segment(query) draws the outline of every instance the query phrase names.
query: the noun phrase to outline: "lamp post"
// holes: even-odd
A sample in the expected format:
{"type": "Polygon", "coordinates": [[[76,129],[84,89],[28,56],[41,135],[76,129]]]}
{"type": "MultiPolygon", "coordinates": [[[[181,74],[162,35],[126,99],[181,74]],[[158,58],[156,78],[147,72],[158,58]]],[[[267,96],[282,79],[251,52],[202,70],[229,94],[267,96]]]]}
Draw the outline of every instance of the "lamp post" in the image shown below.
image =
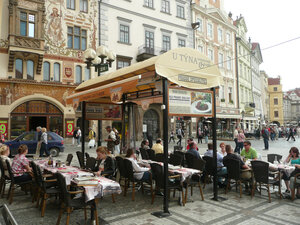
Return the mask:
{"type": "Polygon", "coordinates": [[[245,111],[244,110],[241,112],[242,116],[242,129],[244,132],[244,121],[245,111]]]}
{"type": "MultiPolygon", "coordinates": [[[[90,69],[90,67],[95,67],[95,72],[97,72],[99,77],[101,74],[101,72],[105,72],[109,70],[109,66],[110,68],[112,66],[112,62],[115,61],[116,56],[115,55],[112,51],[108,50],[108,48],[104,46],[100,46],[95,50],[91,48],[87,49],[84,53],[85,63],[87,64],[87,68],[90,69]]],[[[98,120],[98,146],[101,146],[102,120],[98,120]]]]}

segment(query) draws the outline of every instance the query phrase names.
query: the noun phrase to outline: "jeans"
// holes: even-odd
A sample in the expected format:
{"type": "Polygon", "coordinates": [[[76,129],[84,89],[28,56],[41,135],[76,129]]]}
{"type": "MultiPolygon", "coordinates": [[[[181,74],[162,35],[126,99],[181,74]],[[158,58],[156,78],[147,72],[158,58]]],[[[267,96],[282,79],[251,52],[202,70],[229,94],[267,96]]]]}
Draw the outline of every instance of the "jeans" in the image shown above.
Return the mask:
{"type": "Polygon", "coordinates": [[[180,135],[177,136],[179,140],[178,139],[177,145],[181,146],[182,136],[178,136],[180,135]]]}
{"type": "Polygon", "coordinates": [[[80,145],[80,137],[77,137],[77,144],[80,145]]]}
{"type": "Polygon", "coordinates": [[[224,176],[227,175],[227,168],[225,167],[221,167],[223,168],[218,168],[217,174],[218,178],[218,182],[222,183],[220,182],[222,182],[222,178],[225,177],[225,183],[224,181],[225,185],[227,182],[227,178],[224,176]]]}
{"type": "Polygon", "coordinates": [[[47,143],[46,145],[43,141],[41,144],[40,153],[40,155],[38,156],[43,157],[45,151],[46,155],[47,157],[48,155],[49,157],[50,153],[47,147],[47,143]]]}
{"type": "Polygon", "coordinates": [[[270,149],[269,148],[269,140],[265,138],[264,139],[264,145],[266,150],[270,149]]]}
{"type": "Polygon", "coordinates": [[[236,151],[239,155],[240,153],[243,148],[243,143],[245,142],[239,142],[238,141],[237,146],[235,153],[236,151]]]}
{"type": "Polygon", "coordinates": [[[208,136],[206,134],[205,138],[205,142],[207,145],[208,141],[208,136]]]}
{"type": "Polygon", "coordinates": [[[17,184],[20,183],[32,180],[32,178],[28,173],[24,173],[24,174],[20,176],[14,177],[14,179],[17,184]]]}
{"type": "Polygon", "coordinates": [[[143,175],[143,176],[140,181],[149,181],[150,177],[150,172],[149,171],[145,171],[143,175]]]}

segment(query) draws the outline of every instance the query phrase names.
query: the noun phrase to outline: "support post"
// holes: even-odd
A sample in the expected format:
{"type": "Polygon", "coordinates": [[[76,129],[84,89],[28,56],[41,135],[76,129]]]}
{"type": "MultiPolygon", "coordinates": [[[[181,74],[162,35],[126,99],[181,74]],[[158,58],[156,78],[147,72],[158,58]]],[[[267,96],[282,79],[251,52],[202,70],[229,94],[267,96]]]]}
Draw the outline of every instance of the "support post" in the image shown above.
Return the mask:
{"type": "Polygon", "coordinates": [[[122,103],[123,101],[122,106],[122,133],[121,148],[121,153],[124,148],[125,146],[125,128],[126,124],[125,119],[126,118],[125,115],[125,111],[126,107],[125,102],[125,96],[123,93],[122,99],[122,103]]]}
{"type": "Polygon", "coordinates": [[[82,112],[81,127],[82,131],[81,129],[82,135],[82,144],[81,148],[83,155],[83,160],[85,157],[85,126],[86,110],[86,103],[84,100],[82,103],[82,112]]]}
{"type": "Polygon", "coordinates": [[[213,183],[213,189],[214,195],[213,200],[218,200],[218,194],[217,177],[217,141],[216,124],[216,89],[214,86],[213,91],[213,111],[212,124],[212,128],[213,146],[213,166],[214,170],[213,183]]]}
{"type": "Polygon", "coordinates": [[[102,120],[98,120],[98,144],[97,142],[98,147],[101,146],[102,132],[102,120]]]}
{"type": "Polygon", "coordinates": [[[134,104],[131,104],[132,121],[132,127],[133,131],[132,129],[133,144],[134,150],[136,150],[136,121],[134,109],[134,104]]]}

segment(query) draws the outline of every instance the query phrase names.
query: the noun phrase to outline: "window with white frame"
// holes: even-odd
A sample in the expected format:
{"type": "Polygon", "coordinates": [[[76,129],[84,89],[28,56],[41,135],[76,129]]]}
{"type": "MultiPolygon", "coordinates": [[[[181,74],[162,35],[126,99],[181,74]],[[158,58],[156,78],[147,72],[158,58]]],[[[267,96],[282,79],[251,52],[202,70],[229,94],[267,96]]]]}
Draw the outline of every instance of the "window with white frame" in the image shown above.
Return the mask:
{"type": "Polygon", "coordinates": [[[50,63],[48,62],[44,62],[43,65],[43,80],[46,81],[50,81],[50,63]]]}
{"type": "Polygon", "coordinates": [[[75,0],[67,0],[67,8],[70,9],[75,10],[75,0]]]}
{"type": "Polygon", "coordinates": [[[170,1],[168,0],[162,0],[161,5],[161,11],[165,13],[170,13],[170,1]]]}
{"type": "Polygon", "coordinates": [[[212,49],[208,49],[208,57],[212,62],[213,60],[213,50],[212,49]]]}
{"type": "Polygon", "coordinates": [[[117,64],[117,69],[120,69],[125,67],[130,66],[131,62],[131,58],[127,57],[125,57],[117,56],[117,62],[116,66],[117,64]]]}
{"type": "Polygon", "coordinates": [[[154,3],[153,5],[154,0],[144,0],[144,6],[151,8],[154,8],[154,3]]]}
{"type": "Polygon", "coordinates": [[[88,0],[80,0],[80,5],[79,3],[80,9],[80,11],[83,12],[88,12],[88,0]]]}
{"type": "Polygon", "coordinates": [[[222,68],[223,66],[224,68],[224,57],[223,53],[219,53],[218,56],[218,66],[222,68]]]}
{"type": "Polygon", "coordinates": [[[181,5],[177,5],[177,17],[181,18],[185,18],[185,11],[184,6],[181,5]]]}
{"type": "Polygon", "coordinates": [[[27,60],[27,65],[26,63],[27,69],[27,79],[30,80],[34,80],[34,62],[31,60],[27,60]]]}
{"type": "Polygon", "coordinates": [[[82,67],[78,65],[77,64],[75,71],[75,82],[76,84],[80,84],[82,81],[82,67]]]}
{"type": "Polygon", "coordinates": [[[213,37],[213,25],[210,23],[208,23],[207,26],[207,36],[211,38],[213,37]]]}
{"type": "Polygon", "coordinates": [[[120,35],[119,40],[122,44],[123,43],[129,44],[130,39],[129,38],[129,27],[128,25],[120,24],[120,35]]]}
{"type": "Polygon", "coordinates": [[[197,23],[198,21],[199,25],[197,29],[199,32],[203,32],[203,22],[201,18],[197,18],[197,23]]]}
{"type": "Polygon", "coordinates": [[[178,47],[186,47],[186,43],[185,39],[178,39],[178,47]]]}
{"type": "Polygon", "coordinates": [[[91,70],[86,67],[85,68],[85,72],[84,75],[85,73],[84,80],[86,81],[90,79],[91,79],[91,70]]]}
{"type": "Polygon", "coordinates": [[[231,44],[231,34],[230,33],[226,33],[226,44],[232,45],[231,44]]]}
{"type": "Polygon", "coordinates": [[[202,45],[198,45],[198,52],[199,50],[202,54],[203,52],[203,46],[202,45]]]}
{"type": "Polygon", "coordinates": [[[230,103],[233,102],[233,95],[232,97],[233,93],[233,89],[234,88],[230,87],[228,89],[228,98],[230,103]]]}
{"type": "Polygon", "coordinates": [[[232,58],[229,56],[227,56],[227,68],[228,70],[232,70],[232,58]]]}
{"type": "Polygon", "coordinates": [[[54,63],[54,70],[53,68],[54,74],[54,81],[55,81],[59,82],[60,80],[60,64],[58,63],[54,63]]]}
{"type": "Polygon", "coordinates": [[[20,12],[20,35],[22,36],[35,37],[35,15],[30,13],[24,12],[20,12]]]}
{"type": "Polygon", "coordinates": [[[220,28],[218,28],[218,40],[219,42],[223,42],[223,30],[220,28]]]}
{"type": "Polygon", "coordinates": [[[162,50],[165,51],[169,51],[171,49],[170,36],[164,35],[162,37],[162,50]]]}
{"type": "Polygon", "coordinates": [[[225,100],[225,90],[224,85],[221,85],[220,88],[220,96],[221,102],[224,102],[225,100]]]}

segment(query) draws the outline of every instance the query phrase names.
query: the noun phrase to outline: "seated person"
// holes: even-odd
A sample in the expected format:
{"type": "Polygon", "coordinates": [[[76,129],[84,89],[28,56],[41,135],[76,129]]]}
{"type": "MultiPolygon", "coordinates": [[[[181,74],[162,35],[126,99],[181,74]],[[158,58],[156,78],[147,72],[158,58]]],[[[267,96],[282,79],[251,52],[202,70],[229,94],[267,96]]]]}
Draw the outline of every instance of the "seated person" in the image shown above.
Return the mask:
{"type": "MultiPolygon", "coordinates": [[[[290,164],[295,166],[296,168],[299,167],[300,163],[299,152],[298,148],[294,147],[292,147],[289,152],[289,155],[285,161],[286,163],[290,163],[290,164]]],[[[290,193],[290,185],[289,183],[290,179],[290,175],[284,170],[282,170],[282,179],[284,180],[287,190],[286,188],[286,193],[290,193]]]]}
{"type": "Polygon", "coordinates": [[[194,155],[197,159],[200,159],[201,158],[198,151],[196,150],[197,146],[198,145],[194,142],[190,142],[189,146],[189,150],[188,148],[187,153],[194,155]]]}
{"type": "Polygon", "coordinates": [[[146,150],[150,149],[149,145],[149,141],[146,139],[147,140],[143,140],[141,143],[141,148],[146,150]]]}
{"type": "Polygon", "coordinates": [[[101,146],[99,147],[98,147],[96,151],[97,155],[97,159],[96,157],[97,162],[96,169],[97,173],[95,173],[99,176],[103,175],[106,177],[111,178],[114,174],[114,166],[113,159],[106,154],[108,154],[108,150],[107,147],[101,146]]]}
{"type": "MultiPolygon", "coordinates": [[[[192,142],[194,142],[193,139],[194,138],[189,138],[187,141],[187,145],[186,149],[189,150],[190,146],[188,145],[192,142]]],[[[196,145],[196,150],[199,151],[198,146],[197,148],[197,143],[196,145]]]]}
{"type": "Polygon", "coordinates": [[[131,148],[129,148],[125,157],[130,161],[131,161],[134,173],[134,178],[141,181],[148,181],[150,178],[150,171],[149,173],[150,168],[140,167],[136,160],[135,153],[134,155],[134,150],[131,148]]]}
{"type": "Polygon", "coordinates": [[[232,159],[240,161],[241,177],[243,179],[247,179],[247,180],[251,178],[251,171],[249,171],[250,168],[244,163],[238,155],[234,154],[233,150],[231,145],[226,145],[225,148],[227,154],[223,159],[223,163],[227,168],[228,163],[231,161],[228,161],[232,159]]]}
{"type": "Polygon", "coordinates": [[[32,180],[32,178],[30,174],[28,173],[32,173],[32,169],[29,165],[29,161],[26,157],[27,152],[28,154],[28,149],[27,145],[23,144],[21,145],[20,145],[18,149],[18,153],[14,158],[12,164],[12,171],[14,174],[14,178],[16,182],[17,183],[24,182],[32,180]]]}
{"type": "Polygon", "coordinates": [[[9,174],[8,174],[6,161],[9,161],[11,165],[11,161],[9,157],[8,157],[10,153],[10,150],[8,146],[4,144],[2,146],[1,144],[0,151],[0,158],[1,156],[0,161],[1,159],[5,172],[5,174],[8,178],[9,176],[9,174]]]}
{"type": "Polygon", "coordinates": [[[226,154],[225,143],[223,142],[221,143],[220,143],[219,147],[220,145],[220,153],[224,156],[222,157],[226,156],[227,152],[226,154]]]}
{"type": "Polygon", "coordinates": [[[255,149],[251,147],[251,142],[249,141],[244,141],[244,148],[241,153],[241,156],[245,158],[247,159],[245,160],[256,160],[257,158],[257,153],[255,149]]]}
{"type": "Polygon", "coordinates": [[[155,152],[155,154],[160,154],[161,153],[162,155],[163,151],[163,148],[162,141],[160,138],[156,140],[156,144],[153,145],[152,148],[155,152]]]}

